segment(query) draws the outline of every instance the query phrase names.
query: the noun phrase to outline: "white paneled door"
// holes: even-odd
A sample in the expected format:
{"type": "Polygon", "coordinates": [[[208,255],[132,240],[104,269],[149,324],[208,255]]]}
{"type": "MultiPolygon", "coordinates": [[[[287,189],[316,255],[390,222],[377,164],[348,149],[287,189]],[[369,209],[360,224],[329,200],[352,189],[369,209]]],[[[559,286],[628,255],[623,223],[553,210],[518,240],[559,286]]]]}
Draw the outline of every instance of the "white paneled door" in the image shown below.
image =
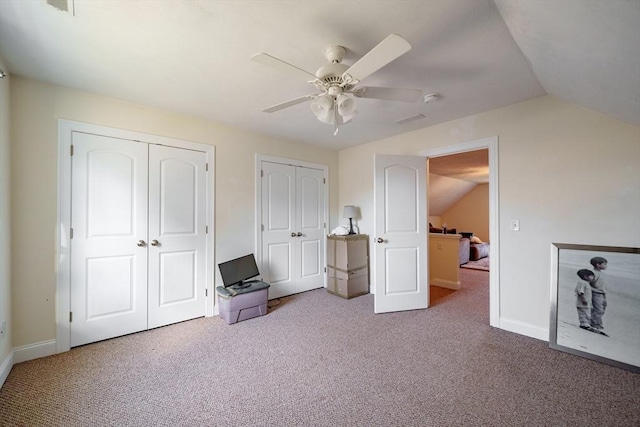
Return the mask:
{"type": "Polygon", "coordinates": [[[205,255],[206,251],[205,210],[205,153],[83,133],[73,133],[71,201],[71,285],[70,294],[71,322],[70,346],[76,346],[205,315],[205,255]]]}
{"type": "Polygon", "coordinates": [[[147,179],[148,173],[147,144],[88,134],[74,133],[74,155],[72,161],[72,213],[73,235],[71,241],[71,347],[147,329],[147,179]]]}
{"type": "Polygon", "coordinates": [[[157,145],[149,145],[149,248],[148,327],[152,328],[201,316],[205,314],[206,210],[206,184],[205,179],[206,155],[201,152],[157,145]]]}
{"type": "Polygon", "coordinates": [[[379,313],[426,308],[428,304],[427,239],[426,195],[426,159],[421,157],[386,155],[377,155],[375,157],[374,184],[375,224],[374,244],[375,262],[375,287],[374,312],[379,313]]]}
{"type": "Polygon", "coordinates": [[[265,280],[272,284],[269,293],[270,299],[318,288],[324,286],[325,230],[325,210],[324,171],[317,169],[270,162],[262,162],[261,183],[262,261],[260,270],[265,280]]]}

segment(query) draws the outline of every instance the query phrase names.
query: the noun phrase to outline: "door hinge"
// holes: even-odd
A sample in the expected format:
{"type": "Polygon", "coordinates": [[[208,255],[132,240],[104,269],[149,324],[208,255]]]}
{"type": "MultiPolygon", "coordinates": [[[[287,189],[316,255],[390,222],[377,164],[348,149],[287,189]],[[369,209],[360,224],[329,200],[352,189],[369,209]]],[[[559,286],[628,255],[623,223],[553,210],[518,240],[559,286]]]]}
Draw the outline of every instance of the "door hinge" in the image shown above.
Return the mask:
{"type": "Polygon", "coordinates": [[[69,322],[71,323],[73,318],[72,313],[70,310],[69,317],[69,322]]]}
{"type": "Polygon", "coordinates": [[[205,297],[208,297],[208,289],[205,288],[205,297]]]}
{"type": "Polygon", "coordinates": [[[262,169],[260,175],[262,177],[264,177],[264,172],[262,169]]]}
{"type": "Polygon", "coordinates": [[[325,266],[324,268],[324,272],[326,273],[327,272],[327,268],[325,266]]]}
{"type": "Polygon", "coordinates": [[[261,224],[261,231],[264,231],[264,224],[261,224]]]}
{"type": "Polygon", "coordinates": [[[73,228],[70,228],[70,239],[73,239],[73,228]]]}
{"type": "Polygon", "coordinates": [[[206,172],[207,171],[209,170],[208,163],[206,163],[205,168],[206,172]]]}
{"type": "Polygon", "coordinates": [[[209,231],[208,227],[209,226],[205,226],[205,233],[208,234],[208,229],[209,231]]]}
{"type": "Polygon", "coordinates": [[[326,184],[326,178],[323,178],[323,184],[326,184]]]}
{"type": "Polygon", "coordinates": [[[72,145],[74,144],[70,145],[70,156],[73,156],[74,154],[74,145],[72,145]]]}

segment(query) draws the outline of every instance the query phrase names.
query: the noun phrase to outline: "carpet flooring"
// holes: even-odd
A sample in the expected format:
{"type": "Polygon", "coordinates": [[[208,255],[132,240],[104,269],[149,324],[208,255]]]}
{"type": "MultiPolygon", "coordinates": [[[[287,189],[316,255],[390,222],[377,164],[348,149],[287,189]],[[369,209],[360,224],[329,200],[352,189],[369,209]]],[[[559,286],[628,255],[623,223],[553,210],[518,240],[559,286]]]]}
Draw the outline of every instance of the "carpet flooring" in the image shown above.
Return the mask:
{"type": "Polygon", "coordinates": [[[0,426],[624,426],[640,426],[640,375],[548,348],[548,343],[489,327],[488,272],[465,269],[461,274],[462,290],[449,292],[432,288],[430,309],[384,314],[373,314],[374,297],[370,294],[347,300],[320,289],[269,302],[272,307],[267,315],[228,326],[219,317],[198,319],[88,345],[64,353],[15,365],[0,392],[0,426]]]}
{"type": "Polygon", "coordinates": [[[489,257],[486,257],[479,260],[474,261],[470,261],[460,266],[462,268],[479,270],[488,271],[490,270],[490,261],[489,257]]]}

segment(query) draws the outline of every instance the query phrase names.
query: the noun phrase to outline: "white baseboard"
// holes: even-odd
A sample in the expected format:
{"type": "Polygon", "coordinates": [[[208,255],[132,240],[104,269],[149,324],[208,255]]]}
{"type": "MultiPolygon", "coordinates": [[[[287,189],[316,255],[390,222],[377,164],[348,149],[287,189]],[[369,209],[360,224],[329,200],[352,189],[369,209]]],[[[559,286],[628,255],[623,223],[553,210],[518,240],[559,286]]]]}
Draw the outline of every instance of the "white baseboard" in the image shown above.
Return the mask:
{"type": "Polygon", "coordinates": [[[14,363],[19,363],[31,360],[56,354],[56,340],[50,340],[42,342],[28,345],[20,347],[14,348],[14,363]]]}
{"type": "Polygon", "coordinates": [[[0,365],[0,388],[2,387],[10,372],[14,364],[14,354],[12,350],[0,365]]]}
{"type": "Polygon", "coordinates": [[[501,317],[499,320],[499,328],[505,330],[530,337],[541,340],[545,341],[549,341],[549,331],[550,330],[533,326],[527,323],[511,319],[501,317]]]}
{"type": "Polygon", "coordinates": [[[430,286],[434,286],[455,290],[460,290],[461,288],[461,282],[459,281],[450,281],[450,280],[434,278],[435,279],[431,279],[429,284],[430,286]]]}

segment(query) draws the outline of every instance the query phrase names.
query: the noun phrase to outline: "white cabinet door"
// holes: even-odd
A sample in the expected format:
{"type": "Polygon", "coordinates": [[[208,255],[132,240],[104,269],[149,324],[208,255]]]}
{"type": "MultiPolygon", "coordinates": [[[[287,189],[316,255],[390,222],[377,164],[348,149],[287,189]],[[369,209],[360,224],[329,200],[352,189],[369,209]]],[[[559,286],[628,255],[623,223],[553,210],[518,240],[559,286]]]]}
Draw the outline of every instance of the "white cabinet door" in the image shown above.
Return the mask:
{"type": "Polygon", "coordinates": [[[73,238],[71,242],[71,310],[73,317],[71,324],[71,347],[147,329],[147,144],[75,132],[73,136],[74,155],[72,159],[72,198],[73,238]]]}
{"type": "Polygon", "coordinates": [[[205,315],[206,235],[206,153],[158,145],[149,145],[149,270],[148,303],[148,327],[152,328],[195,318],[205,315]]]}
{"type": "Polygon", "coordinates": [[[262,261],[260,269],[265,281],[269,282],[271,286],[269,294],[272,299],[324,286],[325,221],[324,216],[324,174],[321,170],[262,161],[261,197],[262,239],[262,261]]]}
{"type": "Polygon", "coordinates": [[[426,159],[421,157],[382,155],[375,155],[374,181],[375,229],[374,240],[375,268],[374,273],[375,285],[374,312],[379,313],[426,308],[428,306],[427,237],[426,198],[427,194],[426,181],[426,159]]]}

